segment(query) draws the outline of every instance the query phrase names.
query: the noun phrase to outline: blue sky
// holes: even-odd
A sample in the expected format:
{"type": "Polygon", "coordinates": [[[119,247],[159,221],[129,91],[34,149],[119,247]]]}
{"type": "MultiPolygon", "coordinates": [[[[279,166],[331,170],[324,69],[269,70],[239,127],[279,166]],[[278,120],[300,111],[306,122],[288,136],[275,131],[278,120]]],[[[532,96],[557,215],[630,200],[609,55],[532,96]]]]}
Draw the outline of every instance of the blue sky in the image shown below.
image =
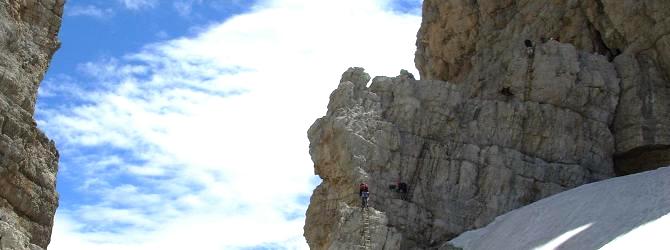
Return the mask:
{"type": "Polygon", "coordinates": [[[305,132],[315,119],[324,115],[330,92],[336,88],[341,73],[351,66],[363,66],[373,75],[397,75],[401,68],[415,72],[413,63],[414,41],[420,22],[420,1],[360,0],[324,1],[305,0],[221,1],[189,0],[162,1],[154,0],[120,0],[100,1],[68,0],[59,37],[63,45],[55,55],[40,89],[36,118],[40,127],[56,142],[61,156],[57,187],[60,197],[50,249],[306,249],[302,228],[309,196],[320,180],[314,176],[305,132]]]}

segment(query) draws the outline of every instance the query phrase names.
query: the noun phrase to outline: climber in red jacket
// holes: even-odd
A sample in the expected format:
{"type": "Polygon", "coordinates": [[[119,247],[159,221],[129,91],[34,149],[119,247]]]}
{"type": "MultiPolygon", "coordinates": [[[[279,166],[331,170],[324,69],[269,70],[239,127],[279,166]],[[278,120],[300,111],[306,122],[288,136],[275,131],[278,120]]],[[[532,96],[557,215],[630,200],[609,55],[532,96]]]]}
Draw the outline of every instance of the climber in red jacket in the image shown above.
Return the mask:
{"type": "Polygon", "coordinates": [[[359,186],[359,195],[361,198],[362,204],[362,208],[367,208],[368,204],[369,193],[368,186],[366,183],[361,183],[359,186]]]}

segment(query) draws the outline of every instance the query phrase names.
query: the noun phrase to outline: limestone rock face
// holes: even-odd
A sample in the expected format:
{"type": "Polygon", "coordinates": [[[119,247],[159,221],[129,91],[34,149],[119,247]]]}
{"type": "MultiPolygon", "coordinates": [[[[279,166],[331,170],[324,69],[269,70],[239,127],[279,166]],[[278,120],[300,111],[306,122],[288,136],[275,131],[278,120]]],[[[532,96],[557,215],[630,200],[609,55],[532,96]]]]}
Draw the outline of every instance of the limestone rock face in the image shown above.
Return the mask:
{"type": "MultiPolygon", "coordinates": [[[[489,72],[504,73],[508,70],[498,64],[506,51],[523,49],[525,39],[529,40],[535,45],[551,38],[573,45],[579,52],[602,54],[615,64],[617,76],[621,79],[621,94],[615,121],[611,126],[616,142],[615,167],[619,173],[624,174],[647,170],[670,164],[670,82],[670,21],[666,17],[670,12],[670,2],[661,0],[627,0],[577,1],[573,0],[511,1],[424,0],[423,5],[423,21],[417,36],[417,48],[415,62],[423,79],[439,79],[469,84],[481,81],[482,75],[489,72]]],[[[501,85],[500,81],[486,84],[501,85]]]]}
{"type": "Polygon", "coordinates": [[[315,249],[399,249],[401,240],[401,235],[394,227],[387,227],[388,219],[384,213],[375,210],[374,208],[362,209],[358,206],[352,207],[344,203],[339,203],[337,208],[331,211],[332,215],[331,219],[335,219],[332,226],[337,229],[331,234],[327,235],[327,245],[317,244],[310,246],[315,249]]]}
{"type": "Polygon", "coordinates": [[[344,232],[341,225],[343,207],[359,206],[357,184],[364,181],[370,185],[372,207],[385,214],[386,224],[394,239],[400,237],[398,249],[427,248],[436,246],[466,230],[485,225],[498,215],[544,197],[579,185],[614,176],[611,156],[614,152],[614,139],[607,126],[613,119],[619,92],[614,66],[603,56],[577,52],[572,45],[553,42],[538,47],[533,61],[522,51],[510,55],[510,64],[516,64],[499,81],[531,81],[518,86],[511,86],[512,97],[491,89],[435,80],[418,81],[405,74],[395,77],[376,77],[369,88],[365,84],[369,78],[361,68],[352,68],[345,72],[339,87],[332,93],[327,115],[317,120],[309,130],[310,150],[317,174],[323,178],[323,182],[315,191],[308,209],[305,236],[313,249],[344,249],[337,239],[344,232]],[[388,187],[399,180],[409,185],[409,193],[405,199],[388,187]],[[534,74],[549,74],[553,79],[533,78],[534,74]],[[530,84],[536,87],[524,94],[524,84],[530,84]],[[528,70],[530,62],[534,69],[528,70]]]}
{"type": "Polygon", "coordinates": [[[315,190],[307,212],[305,236],[312,249],[350,249],[354,247],[369,249],[444,249],[448,240],[467,230],[482,227],[503,213],[577,186],[623,174],[634,173],[670,164],[670,43],[666,34],[670,34],[670,2],[661,0],[613,0],[587,1],[565,0],[511,1],[424,0],[423,5],[423,22],[417,36],[416,64],[422,78],[418,80],[404,70],[398,77],[376,77],[368,84],[370,77],[360,68],[351,68],[344,73],[338,87],[331,95],[326,115],[316,120],[309,130],[310,152],[316,173],[324,180],[315,190]],[[375,224],[349,210],[360,204],[357,187],[360,182],[367,182],[371,191],[370,204],[375,212],[375,224]],[[371,228],[385,224],[386,230],[374,228],[388,240],[368,243],[353,236],[357,227],[371,228]],[[408,183],[409,191],[405,197],[390,188],[398,182],[408,183]]]}
{"type": "Polygon", "coordinates": [[[55,190],[58,161],[58,153],[53,142],[37,129],[33,116],[35,108],[37,90],[54,52],[59,46],[57,35],[61,22],[64,0],[0,0],[0,249],[45,249],[49,243],[53,222],[53,218],[58,202],[58,196],[55,190]]]}

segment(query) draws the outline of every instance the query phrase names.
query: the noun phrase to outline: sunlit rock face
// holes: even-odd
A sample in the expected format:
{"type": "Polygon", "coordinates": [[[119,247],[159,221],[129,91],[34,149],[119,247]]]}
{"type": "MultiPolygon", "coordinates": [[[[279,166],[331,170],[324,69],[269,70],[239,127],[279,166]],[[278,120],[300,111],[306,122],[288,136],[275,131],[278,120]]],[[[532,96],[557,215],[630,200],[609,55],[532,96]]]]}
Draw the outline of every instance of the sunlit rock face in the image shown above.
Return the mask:
{"type": "Polygon", "coordinates": [[[58,195],[55,190],[58,161],[58,153],[53,142],[46,137],[36,126],[34,115],[37,90],[53,54],[59,46],[57,34],[60,29],[64,0],[9,0],[0,2],[0,249],[46,249],[50,239],[54,215],[58,202],[58,195]]]}
{"type": "MultiPolygon", "coordinates": [[[[492,88],[505,87],[512,83],[499,82],[488,73],[503,74],[510,72],[503,56],[507,51],[524,49],[526,38],[536,44],[552,38],[575,47],[580,53],[599,54],[605,56],[614,65],[620,88],[619,102],[614,122],[608,124],[615,138],[615,168],[619,174],[628,174],[656,168],[670,163],[670,75],[670,22],[666,17],[670,12],[670,2],[661,0],[545,1],[507,1],[425,0],[423,4],[423,21],[417,36],[417,48],[415,62],[423,79],[435,79],[483,85],[492,88]]],[[[534,91],[534,87],[530,85],[529,90],[534,91]]]]}
{"type": "MultiPolygon", "coordinates": [[[[536,87],[546,90],[528,93],[528,101],[516,100],[514,96],[486,92],[481,88],[435,80],[415,80],[406,74],[391,78],[377,76],[367,88],[364,80],[369,78],[360,68],[347,70],[338,88],[332,94],[327,115],[316,121],[309,131],[310,150],[317,174],[323,178],[323,182],[315,191],[307,214],[306,237],[314,249],[333,248],[353,240],[355,245],[364,245],[361,238],[341,238],[343,220],[351,207],[358,207],[357,183],[369,182],[372,195],[370,205],[385,214],[385,220],[375,223],[385,225],[393,238],[401,237],[400,244],[391,245],[403,249],[432,247],[466,230],[485,225],[498,215],[552,194],[590,182],[614,176],[611,156],[614,152],[614,139],[606,124],[613,119],[618,93],[618,83],[613,66],[600,56],[579,53],[570,45],[553,42],[542,45],[535,51],[537,74],[550,74],[556,78],[552,81],[532,80],[536,87]],[[397,192],[388,188],[399,179],[409,185],[409,196],[404,201],[397,192]],[[552,103],[551,100],[571,100],[575,103],[552,103]],[[592,75],[612,76],[593,81],[592,75]],[[594,93],[595,86],[603,90],[594,93]]],[[[509,74],[510,78],[527,78],[527,66],[509,74]]],[[[522,51],[516,60],[519,65],[529,60],[522,51]]],[[[360,231],[366,228],[359,224],[360,231]]]]}
{"type": "Polygon", "coordinates": [[[370,77],[360,68],[351,68],[344,73],[338,87],[331,95],[326,115],[316,120],[308,132],[310,151],[316,173],[324,180],[314,191],[307,214],[305,238],[312,249],[351,249],[343,246],[354,246],[365,249],[418,249],[437,248],[464,231],[484,226],[499,215],[545,197],[590,182],[667,165],[670,145],[670,89],[666,67],[670,66],[670,53],[665,42],[670,23],[663,18],[670,10],[670,1],[508,1],[424,0],[423,21],[417,36],[416,64],[422,77],[419,81],[405,71],[395,77],[370,77]],[[379,215],[364,217],[365,213],[350,212],[359,205],[357,185],[367,181],[371,192],[370,204],[379,215]],[[409,193],[405,199],[389,187],[399,180],[409,185],[409,193]],[[378,242],[364,235],[371,227],[387,239],[378,242]],[[341,237],[345,231],[360,237],[341,237]]]}

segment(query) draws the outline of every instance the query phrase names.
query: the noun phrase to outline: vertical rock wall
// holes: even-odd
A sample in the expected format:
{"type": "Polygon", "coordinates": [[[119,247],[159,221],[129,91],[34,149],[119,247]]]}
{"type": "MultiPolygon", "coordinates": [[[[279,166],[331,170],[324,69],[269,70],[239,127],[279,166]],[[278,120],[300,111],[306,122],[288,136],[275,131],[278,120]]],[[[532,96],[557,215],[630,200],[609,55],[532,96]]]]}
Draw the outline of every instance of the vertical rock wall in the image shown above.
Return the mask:
{"type": "MultiPolygon", "coordinates": [[[[423,79],[435,79],[478,84],[484,72],[506,72],[506,68],[498,64],[501,58],[500,51],[524,48],[523,41],[527,39],[536,44],[551,38],[574,46],[578,51],[606,56],[616,67],[616,76],[620,78],[621,100],[614,123],[610,125],[616,140],[615,166],[619,174],[626,174],[647,170],[670,164],[670,81],[670,22],[666,17],[670,12],[670,2],[661,0],[651,0],[523,1],[507,1],[427,0],[423,4],[423,21],[417,36],[417,48],[415,62],[423,79]]],[[[494,82],[485,85],[497,87],[506,83],[494,82]]]]}
{"type": "Polygon", "coordinates": [[[58,161],[58,153],[53,142],[46,137],[36,126],[33,116],[35,109],[37,90],[53,54],[59,46],[57,35],[61,22],[64,0],[0,0],[0,249],[45,249],[49,244],[55,211],[58,204],[58,196],[55,190],[58,161]]]}
{"type": "Polygon", "coordinates": [[[396,77],[377,77],[368,85],[370,78],[361,68],[352,68],[344,73],[339,86],[331,95],[327,114],[315,122],[309,130],[310,150],[316,173],[324,180],[314,191],[307,214],[305,236],[312,249],[424,249],[435,248],[463,231],[487,225],[496,216],[550,195],[587,183],[622,174],[637,172],[668,164],[670,152],[670,88],[666,54],[670,51],[665,42],[670,23],[663,17],[670,13],[670,2],[658,0],[515,1],[424,0],[423,21],[417,37],[416,64],[423,80],[417,80],[405,72],[396,77]],[[356,223],[346,218],[364,218],[365,212],[358,209],[357,184],[365,181],[370,185],[372,211],[381,216],[356,223]],[[364,237],[341,237],[342,233],[364,235],[372,226],[385,240],[367,243],[364,237]],[[404,199],[388,187],[398,180],[409,183],[409,195],[404,199]],[[533,45],[526,47],[526,39],[533,45]]]}

